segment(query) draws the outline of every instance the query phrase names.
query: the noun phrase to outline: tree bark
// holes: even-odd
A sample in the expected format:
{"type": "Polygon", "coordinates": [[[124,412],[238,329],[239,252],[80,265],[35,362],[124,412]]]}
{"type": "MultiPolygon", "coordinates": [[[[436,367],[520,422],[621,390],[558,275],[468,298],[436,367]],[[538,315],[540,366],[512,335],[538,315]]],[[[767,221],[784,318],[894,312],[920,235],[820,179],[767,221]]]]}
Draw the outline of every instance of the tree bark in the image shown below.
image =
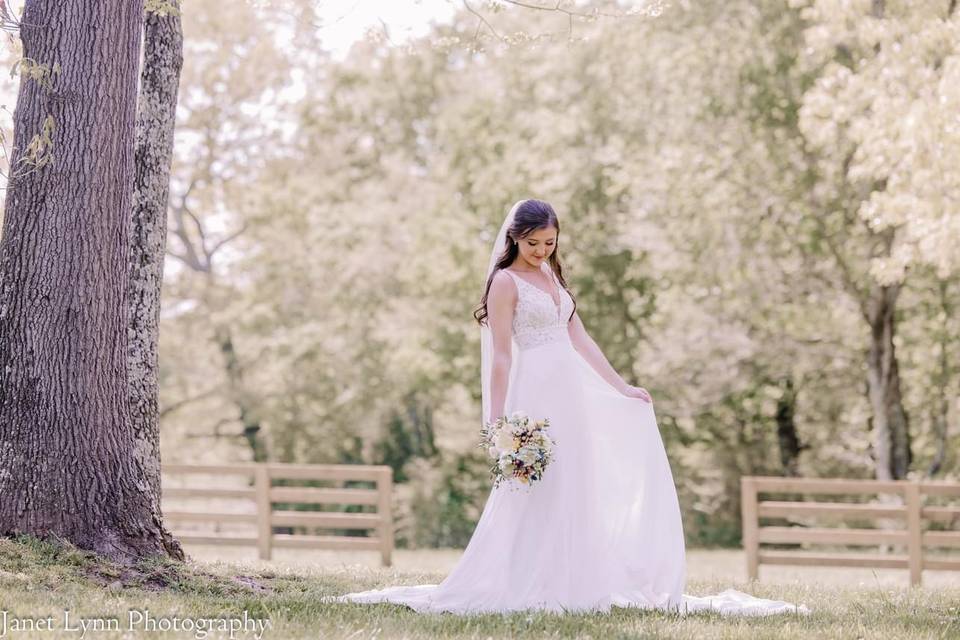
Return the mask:
{"type": "Polygon", "coordinates": [[[158,352],[160,306],[167,231],[167,213],[178,88],[183,59],[183,40],[178,0],[170,0],[174,11],[167,16],[147,11],[144,27],[144,52],[140,78],[140,88],[135,129],[134,180],[131,237],[132,242],[127,302],[130,312],[130,340],[128,358],[129,377],[128,396],[136,443],[134,451],[147,473],[152,496],[154,517],[163,532],[166,546],[171,556],[184,558],[179,544],[163,526],[160,501],[161,494],[160,479],[158,352]]]}
{"type": "Polygon", "coordinates": [[[948,281],[941,279],[938,288],[940,307],[940,315],[942,322],[938,332],[937,341],[939,349],[938,360],[938,369],[933,378],[935,394],[931,409],[931,423],[936,446],[935,453],[927,472],[928,476],[933,477],[942,470],[947,459],[949,424],[950,396],[948,392],[952,369],[948,355],[951,339],[951,330],[954,314],[953,306],[949,301],[948,281]]]}
{"type": "Polygon", "coordinates": [[[783,383],[783,392],[777,403],[776,415],[777,433],[782,469],[785,476],[798,476],[799,453],[805,448],[799,441],[794,417],[796,404],[796,395],[792,378],[787,377],[783,383]]]}
{"type": "Polygon", "coordinates": [[[51,67],[49,83],[22,76],[14,119],[13,175],[7,193],[3,234],[0,244],[0,497],[0,535],[26,534],[63,539],[122,562],[166,553],[161,529],[153,517],[155,498],[141,456],[134,455],[138,442],[129,416],[127,367],[129,314],[126,304],[134,162],[133,140],[143,8],[142,0],[76,0],[72,2],[26,1],[21,30],[24,56],[51,67]],[[21,162],[49,116],[52,120],[53,163],[23,171],[21,162]]]}
{"type": "Polygon", "coordinates": [[[250,398],[244,379],[243,369],[235,349],[231,332],[228,326],[222,325],[215,328],[215,338],[223,356],[228,381],[229,393],[232,401],[238,408],[243,429],[242,434],[251,450],[252,462],[265,462],[270,458],[262,432],[262,423],[257,410],[250,398]]]}
{"type": "Polygon", "coordinates": [[[895,329],[895,308],[900,289],[900,285],[882,286],[878,285],[873,288],[867,307],[868,319],[871,331],[867,361],[868,367],[868,394],[872,410],[873,450],[877,479],[885,480],[905,478],[912,461],[912,457],[908,418],[902,403],[898,366],[894,343],[895,329]]]}
{"type": "MultiPolygon", "coordinates": [[[[193,184],[172,208],[174,227],[173,232],[183,246],[183,253],[170,252],[191,269],[203,277],[204,289],[203,301],[206,308],[217,308],[225,294],[216,277],[214,258],[217,252],[246,230],[246,224],[238,231],[216,242],[212,248],[207,247],[207,237],[201,219],[188,208],[187,199],[192,188],[193,184]],[[188,232],[186,221],[189,216],[200,238],[196,239],[188,232]]],[[[262,422],[255,401],[250,399],[250,394],[244,380],[244,371],[236,350],[230,325],[226,322],[214,323],[213,337],[223,357],[229,401],[237,407],[243,427],[242,436],[250,447],[253,461],[262,462],[269,460],[269,452],[262,430],[262,422]]]]}

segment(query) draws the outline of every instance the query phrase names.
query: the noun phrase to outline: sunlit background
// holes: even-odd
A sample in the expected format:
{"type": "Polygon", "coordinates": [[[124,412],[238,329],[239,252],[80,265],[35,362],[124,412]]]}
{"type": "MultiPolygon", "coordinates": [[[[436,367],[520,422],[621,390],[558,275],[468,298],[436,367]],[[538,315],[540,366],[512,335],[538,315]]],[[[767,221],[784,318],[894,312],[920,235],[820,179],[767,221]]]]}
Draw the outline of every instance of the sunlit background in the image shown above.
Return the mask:
{"type": "MultiPolygon", "coordinates": [[[[185,65],[181,82],[161,330],[162,457],[164,462],[280,461],[388,464],[395,470],[399,547],[454,547],[466,544],[489,490],[486,461],[475,445],[480,424],[479,331],[473,318],[491,241],[509,205],[522,196],[549,200],[561,218],[559,253],[582,319],[618,372],[651,392],[680,495],[689,544],[739,544],[739,478],[744,474],[956,478],[960,215],[960,33],[949,1],[889,0],[878,18],[869,1],[733,0],[724,3],[675,1],[646,12],[639,3],[583,2],[563,4],[569,12],[530,9],[507,2],[263,0],[256,2],[189,1],[184,9],[185,65]],[[875,453],[878,428],[891,434],[884,457],[875,453]]],[[[3,103],[12,110],[17,80],[3,76],[3,103]]]]}

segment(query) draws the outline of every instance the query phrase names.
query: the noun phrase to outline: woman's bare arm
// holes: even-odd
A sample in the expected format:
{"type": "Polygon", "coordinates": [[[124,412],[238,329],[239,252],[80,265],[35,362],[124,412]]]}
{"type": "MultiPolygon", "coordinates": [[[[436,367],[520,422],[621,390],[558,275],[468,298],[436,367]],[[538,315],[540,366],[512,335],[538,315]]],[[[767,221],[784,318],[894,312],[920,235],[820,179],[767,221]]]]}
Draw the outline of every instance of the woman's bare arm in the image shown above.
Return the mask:
{"type": "Polygon", "coordinates": [[[494,421],[503,415],[510,369],[512,365],[512,324],[517,295],[517,290],[509,275],[498,271],[493,278],[487,300],[487,321],[491,330],[493,346],[493,356],[490,386],[491,393],[490,420],[494,421]]]}
{"type": "Polygon", "coordinates": [[[575,311],[573,317],[569,323],[568,330],[572,342],[575,348],[598,374],[619,391],[625,395],[630,395],[631,386],[620,376],[609,362],[597,344],[587,332],[578,314],[575,311]]]}

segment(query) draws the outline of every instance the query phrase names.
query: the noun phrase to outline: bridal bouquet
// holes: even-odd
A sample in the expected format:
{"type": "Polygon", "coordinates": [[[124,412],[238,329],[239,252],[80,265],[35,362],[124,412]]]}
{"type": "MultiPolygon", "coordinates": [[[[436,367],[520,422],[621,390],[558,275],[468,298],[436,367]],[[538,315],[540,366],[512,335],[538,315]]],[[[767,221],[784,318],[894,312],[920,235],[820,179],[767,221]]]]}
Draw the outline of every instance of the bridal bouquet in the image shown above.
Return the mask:
{"type": "Polygon", "coordinates": [[[545,469],[552,459],[554,442],[547,433],[550,421],[546,418],[533,422],[523,411],[515,411],[508,419],[504,417],[499,418],[493,423],[487,423],[481,431],[481,442],[479,446],[486,449],[494,463],[491,469],[495,487],[505,480],[514,479],[518,482],[527,485],[541,479],[545,469]]]}

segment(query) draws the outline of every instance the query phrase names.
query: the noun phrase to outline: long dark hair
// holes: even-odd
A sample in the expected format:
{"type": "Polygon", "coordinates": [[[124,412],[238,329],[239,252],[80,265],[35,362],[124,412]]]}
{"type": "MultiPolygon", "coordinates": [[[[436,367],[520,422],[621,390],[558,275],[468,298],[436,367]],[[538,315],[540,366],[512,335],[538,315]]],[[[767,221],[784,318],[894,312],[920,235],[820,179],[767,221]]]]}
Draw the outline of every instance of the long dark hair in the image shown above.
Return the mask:
{"type": "Polygon", "coordinates": [[[557,230],[556,246],[549,259],[550,266],[563,287],[568,291],[575,305],[568,321],[576,310],[576,300],[567,285],[563,276],[559,253],[560,247],[560,226],[558,218],[551,205],[543,200],[527,199],[522,202],[515,211],[512,223],[506,232],[505,245],[488,278],[481,301],[473,314],[479,325],[485,325],[488,316],[487,307],[488,296],[493,279],[498,271],[511,265],[519,253],[519,246],[513,241],[522,239],[535,230],[553,227],[557,230]]]}

